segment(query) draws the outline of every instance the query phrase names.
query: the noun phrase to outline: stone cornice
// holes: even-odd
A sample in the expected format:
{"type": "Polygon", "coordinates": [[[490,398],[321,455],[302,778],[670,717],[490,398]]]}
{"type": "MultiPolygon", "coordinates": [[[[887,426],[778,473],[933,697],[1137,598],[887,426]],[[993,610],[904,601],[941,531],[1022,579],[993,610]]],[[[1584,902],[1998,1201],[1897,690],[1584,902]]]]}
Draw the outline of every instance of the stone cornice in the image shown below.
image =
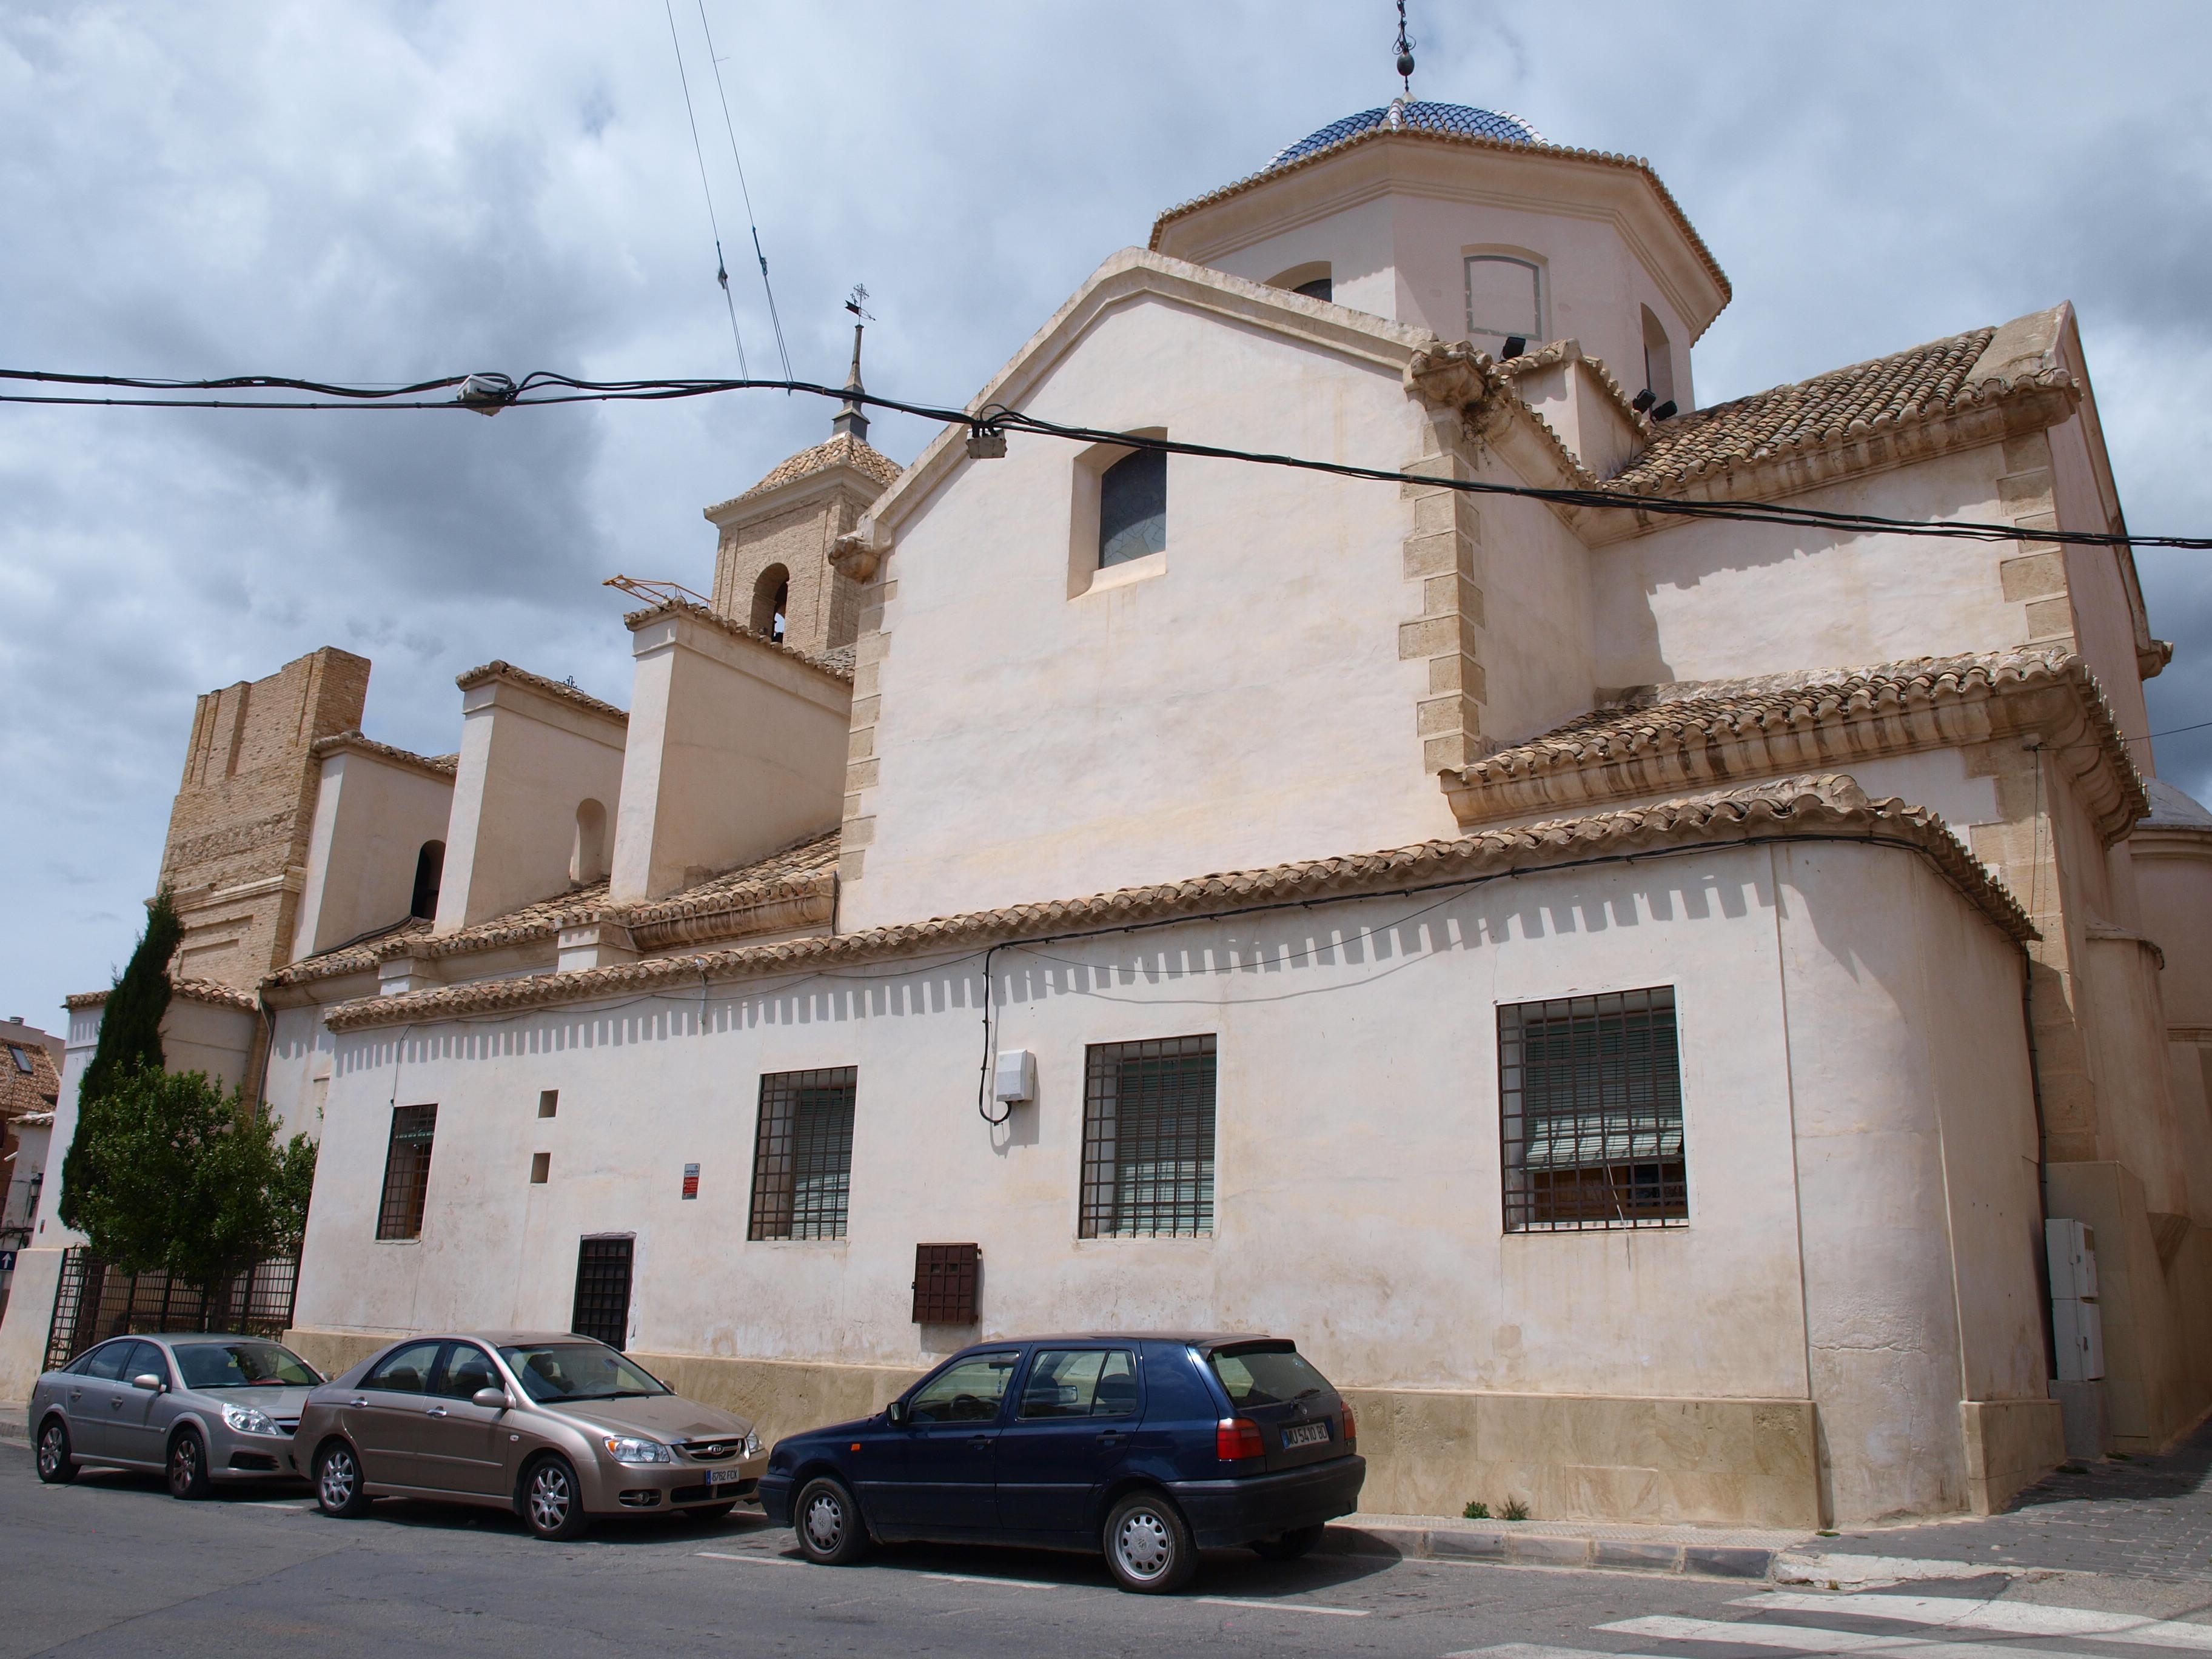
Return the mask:
{"type": "Polygon", "coordinates": [[[2106,845],[2127,836],[2148,809],[2142,785],[2102,692],[2083,659],[2061,650],[2024,650],[1695,685],[1594,713],[1547,736],[1496,753],[1439,779],[1460,823],[1471,825],[1851,763],[1881,756],[1984,743],[2031,734],[2077,790],[2106,845]]]}
{"type": "Polygon", "coordinates": [[[520,668],[502,660],[495,659],[456,677],[456,685],[465,692],[494,681],[501,681],[531,690],[627,726],[629,716],[624,710],[593,696],[572,685],[520,668]]]}
{"type": "Polygon", "coordinates": [[[1437,887],[1678,848],[1738,846],[1803,838],[1868,842],[1915,854],[1993,924],[2017,941],[2036,937],[2025,912],[1933,813],[1895,801],[1871,803],[1848,778],[1800,776],[1639,808],[1348,857],[1322,860],[891,927],[558,975],[478,982],[344,1004],[326,1017],[334,1031],[432,1024],[481,1014],[653,994],[661,990],[838,964],[921,957],[1000,942],[1115,929],[1149,922],[1437,887]]]}
{"type": "Polygon", "coordinates": [[[352,753],[423,773],[450,782],[457,774],[459,755],[427,757],[366,738],[362,732],[356,731],[320,738],[311,746],[311,753],[321,760],[339,754],[352,753]]]}

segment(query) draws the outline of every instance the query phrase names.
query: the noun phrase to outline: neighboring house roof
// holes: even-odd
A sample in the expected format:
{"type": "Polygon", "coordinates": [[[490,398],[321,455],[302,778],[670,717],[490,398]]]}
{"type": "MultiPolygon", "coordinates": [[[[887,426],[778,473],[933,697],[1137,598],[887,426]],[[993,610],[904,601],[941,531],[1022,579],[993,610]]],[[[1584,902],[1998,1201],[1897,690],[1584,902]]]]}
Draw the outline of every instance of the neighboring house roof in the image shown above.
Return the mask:
{"type": "MultiPolygon", "coordinates": [[[[208,1006],[229,1008],[247,1012],[258,1012],[261,1004],[255,994],[216,981],[179,977],[171,981],[171,997],[208,1006]]],[[[70,994],[64,999],[64,1005],[72,1011],[104,1006],[112,991],[103,990],[70,994]]]]}
{"type": "Polygon", "coordinates": [[[1873,802],[1847,777],[1798,776],[1640,807],[1383,851],[1210,876],[1062,902],[1023,905],[841,935],[826,934],[696,956],[664,957],[568,974],[509,977],[341,1004],[325,1017],[332,1030],[430,1023],[477,1013],[632,995],[641,990],[866,961],[912,959],[1026,939],[1109,933],[1140,924],[1279,905],[1285,908],[1335,897],[1377,896],[1479,882],[1635,852],[1852,833],[1916,853],[1970,903],[2015,940],[2037,936],[2021,908],[1932,812],[1894,800],[1873,802]]]}
{"type": "Polygon", "coordinates": [[[504,679],[532,689],[627,724],[628,714],[620,708],[585,693],[576,686],[520,668],[498,659],[456,676],[456,685],[465,691],[494,679],[504,679]]]}
{"type": "Polygon", "coordinates": [[[2107,842],[2124,836],[2146,809],[2143,787],[2097,681],[2083,659],[2058,648],[2024,648],[1856,668],[1814,668],[1751,679],[1682,683],[1644,688],[1443,778],[1460,822],[1475,823],[1841,764],[1882,755],[1978,743],[2030,728],[2039,733],[2058,769],[2075,781],[2107,842]]]}
{"type": "Polygon", "coordinates": [[[787,458],[740,495],[705,510],[709,518],[725,507],[840,465],[852,467],[886,487],[896,479],[902,468],[864,441],[848,434],[839,433],[824,442],[787,458]]]}
{"type": "Polygon", "coordinates": [[[380,938],[299,960],[270,975],[264,983],[281,988],[374,969],[381,962],[405,958],[432,961],[556,938],[564,928],[605,922],[628,927],[643,950],[695,940],[720,940],[828,921],[827,904],[799,917],[777,909],[778,902],[805,896],[832,896],[839,834],[831,830],[653,902],[627,905],[609,903],[605,878],[444,935],[431,933],[428,922],[409,926],[380,938]]]}
{"type": "Polygon", "coordinates": [[[51,1054],[43,1043],[0,1042],[0,1119],[17,1120],[53,1109],[59,1095],[60,1078],[51,1054]]]}
{"type": "MultiPolygon", "coordinates": [[[[1869,444],[1926,422],[2022,393],[2073,389],[2073,378],[2057,360],[2056,349],[2066,308],[2059,307],[1998,327],[1982,327],[1656,422],[1650,445],[1607,483],[1613,490],[1668,495],[1695,481],[1721,477],[1854,442],[1869,444]]],[[[1905,459],[1875,454],[1869,459],[1905,459]]]]}
{"type": "Polygon", "coordinates": [[[1401,100],[1335,120],[1277,153],[1267,164],[1270,168],[1295,161],[1358,133],[1382,127],[1475,137],[1521,144],[1543,144],[1545,140],[1531,124],[1514,114],[1456,104],[1401,100]]]}
{"type": "Polygon", "coordinates": [[[311,745],[311,753],[319,759],[340,752],[357,752],[451,779],[457,772],[459,754],[427,757],[368,738],[357,730],[324,738],[311,745]]]}

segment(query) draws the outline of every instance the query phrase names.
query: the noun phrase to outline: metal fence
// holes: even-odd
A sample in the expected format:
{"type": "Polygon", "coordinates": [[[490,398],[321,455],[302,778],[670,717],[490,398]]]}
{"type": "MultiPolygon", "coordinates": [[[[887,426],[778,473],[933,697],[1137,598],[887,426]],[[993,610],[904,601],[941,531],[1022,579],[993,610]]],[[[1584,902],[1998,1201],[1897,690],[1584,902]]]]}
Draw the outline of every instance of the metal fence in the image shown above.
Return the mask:
{"type": "Polygon", "coordinates": [[[98,1341],[122,1334],[216,1331],[277,1337],[291,1324],[298,1271],[296,1258],[272,1258],[258,1263],[208,1294],[197,1286],[174,1283],[164,1271],[131,1274],[116,1270],[80,1246],[66,1250],[50,1325],[45,1364],[52,1370],[98,1341]]]}

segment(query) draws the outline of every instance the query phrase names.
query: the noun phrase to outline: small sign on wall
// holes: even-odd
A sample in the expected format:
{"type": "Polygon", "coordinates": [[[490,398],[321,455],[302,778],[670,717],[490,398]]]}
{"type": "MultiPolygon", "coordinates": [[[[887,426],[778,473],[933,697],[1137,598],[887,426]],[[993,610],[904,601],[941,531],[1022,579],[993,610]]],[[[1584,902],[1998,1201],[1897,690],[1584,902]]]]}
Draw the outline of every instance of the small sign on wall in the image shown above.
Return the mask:
{"type": "Polygon", "coordinates": [[[684,1165],[681,1198],[687,1200],[695,1200],[698,1197],[700,1173],[700,1165],[696,1163],[689,1163],[684,1165]]]}

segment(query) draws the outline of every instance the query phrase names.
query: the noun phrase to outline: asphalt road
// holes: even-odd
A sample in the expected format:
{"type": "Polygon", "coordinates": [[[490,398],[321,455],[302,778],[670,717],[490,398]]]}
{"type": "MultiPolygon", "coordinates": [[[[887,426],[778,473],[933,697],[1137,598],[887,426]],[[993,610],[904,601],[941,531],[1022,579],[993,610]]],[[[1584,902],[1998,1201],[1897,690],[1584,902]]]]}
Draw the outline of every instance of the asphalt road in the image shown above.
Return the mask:
{"type": "Polygon", "coordinates": [[[898,1656],[1174,1655],[1241,1650],[1280,1655],[1443,1656],[1513,1643],[1611,1654],[1652,1645],[1593,1627],[1638,1616],[1741,1619],[1729,1602],[1757,1587],[1705,1580],[1319,1555],[1297,1564],[1267,1564],[1244,1551],[1209,1554],[1192,1589],[1172,1599],[1122,1594],[1095,1560],[1038,1553],[902,1547],[854,1569],[817,1569],[796,1559],[790,1534],[738,1516],[709,1527],[675,1518],[607,1524],[572,1546],[540,1543],[506,1515],[386,1500],[360,1522],[322,1517],[299,1487],[235,1491],[196,1504],[172,1500],[153,1478],[88,1472],[72,1487],[40,1486],[24,1448],[0,1446],[0,1655],[238,1656],[240,1652],[405,1659],[407,1656],[716,1654],[898,1656]]]}

